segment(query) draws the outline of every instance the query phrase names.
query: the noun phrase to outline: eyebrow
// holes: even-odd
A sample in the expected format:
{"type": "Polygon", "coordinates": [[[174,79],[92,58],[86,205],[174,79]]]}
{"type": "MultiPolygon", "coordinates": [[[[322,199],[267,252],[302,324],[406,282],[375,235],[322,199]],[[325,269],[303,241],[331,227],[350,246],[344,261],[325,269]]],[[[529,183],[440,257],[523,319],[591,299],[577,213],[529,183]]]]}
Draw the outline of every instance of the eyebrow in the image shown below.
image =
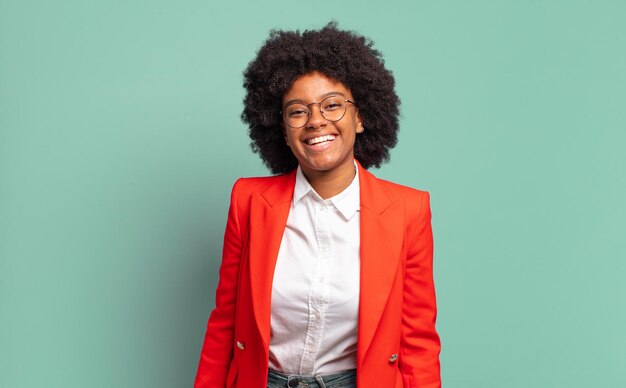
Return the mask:
{"type": "MultiPolygon", "coordinates": [[[[331,91],[320,96],[320,100],[316,102],[318,102],[328,97],[335,95],[339,95],[345,98],[345,94],[337,91],[331,91]]],[[[306,105],[306,101],[299,99],[293,99],[286,102],[285,105],[286,106],[296,103],[301,103],[306,105]]]]}

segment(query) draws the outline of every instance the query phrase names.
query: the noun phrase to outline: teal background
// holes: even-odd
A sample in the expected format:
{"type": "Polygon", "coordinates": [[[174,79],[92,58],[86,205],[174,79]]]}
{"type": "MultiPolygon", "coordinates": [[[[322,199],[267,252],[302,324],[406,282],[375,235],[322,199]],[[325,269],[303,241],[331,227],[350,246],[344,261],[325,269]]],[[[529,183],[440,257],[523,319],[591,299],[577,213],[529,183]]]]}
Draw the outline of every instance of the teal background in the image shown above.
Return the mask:
{"type": "Polygon", "coordinates": [[[230,188],[237,177],[268,174],[250,149],[245,126],[239,121],[243,95],[241,73],[272,28],[294,29],[319,28],[332,19],[373,39],[395,75],[402,104],[401,134],[390,163],[372,172],[383,178],[431,191],[432,200],[443,383],[445,387],[626,387],[626,281],[625,220],[626,168],[626,3],[619,1],[408,1],[387,3],[369,1],[264,2],[154,1],[0,1],[0,388],[63,387],[191,387],[208,316],[212,307],[230,188]]]}

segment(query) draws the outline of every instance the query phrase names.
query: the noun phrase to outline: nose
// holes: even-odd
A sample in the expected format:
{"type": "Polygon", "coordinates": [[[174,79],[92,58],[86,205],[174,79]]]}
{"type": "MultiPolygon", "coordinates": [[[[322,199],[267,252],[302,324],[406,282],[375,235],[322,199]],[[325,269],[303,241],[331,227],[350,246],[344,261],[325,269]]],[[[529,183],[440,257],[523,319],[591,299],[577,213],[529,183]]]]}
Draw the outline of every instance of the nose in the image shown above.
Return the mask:
{"type": "Polygon", "coordinates": [[[327,120],[322,116],[319,104],[316,104],[316,106],[311,106],[309,109],[309,115],[308,120],[306,125],[307,129],[316,129],[324,126],[327,124],[327,120]]]}

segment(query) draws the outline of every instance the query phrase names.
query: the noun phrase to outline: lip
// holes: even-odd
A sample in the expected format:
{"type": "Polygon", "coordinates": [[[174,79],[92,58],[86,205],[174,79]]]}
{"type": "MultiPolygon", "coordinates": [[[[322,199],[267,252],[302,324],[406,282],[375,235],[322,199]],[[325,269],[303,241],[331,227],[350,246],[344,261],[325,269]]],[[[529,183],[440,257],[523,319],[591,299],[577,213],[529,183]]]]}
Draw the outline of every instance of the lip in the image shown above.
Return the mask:
{"type": "Polygon", "coordinates": [[[331,147],[332,147],[334,140],[332,141],[328,141],[321,143],[317,143],[313,145],[310,145],[305,143],[305,148],[311,151],[316,152],[321,152],[325,151],[331,147]]]}
{"type": "Polygon", "coordinates": [[[338,137],[338,134],[328,133],[323,134],[314,134],[316,135],[306,137],[303,141],[304,147],[309,150],[313,152],[323,152],[333,146],[334,141],[336,141],[338,137]],[[311,145],[307,143],[308,140],[326,135],[330,135],[336,137],[331,141],[327,141],[320,143],[313,144],[311,145]]]}

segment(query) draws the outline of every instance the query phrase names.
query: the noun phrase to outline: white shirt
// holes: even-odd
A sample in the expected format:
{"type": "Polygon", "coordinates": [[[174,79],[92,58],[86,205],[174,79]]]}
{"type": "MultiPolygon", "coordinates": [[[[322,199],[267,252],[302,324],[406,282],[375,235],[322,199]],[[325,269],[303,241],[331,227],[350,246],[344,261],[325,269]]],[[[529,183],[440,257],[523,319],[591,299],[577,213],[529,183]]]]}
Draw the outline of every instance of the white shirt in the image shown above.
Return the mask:
{"type": "Polygon", "coordinates": [[[358,170],[352,182],[345,190],[333,197],[325,200],[316,193],[298,167],[292,203],[278,255],[273,282],[271,309],[271,336],[269,350],[269,368],[280,372],[304,375],[326,374],[356,368],[357,333],[359,301],[360,261],[360,198],[358,170]]]}

